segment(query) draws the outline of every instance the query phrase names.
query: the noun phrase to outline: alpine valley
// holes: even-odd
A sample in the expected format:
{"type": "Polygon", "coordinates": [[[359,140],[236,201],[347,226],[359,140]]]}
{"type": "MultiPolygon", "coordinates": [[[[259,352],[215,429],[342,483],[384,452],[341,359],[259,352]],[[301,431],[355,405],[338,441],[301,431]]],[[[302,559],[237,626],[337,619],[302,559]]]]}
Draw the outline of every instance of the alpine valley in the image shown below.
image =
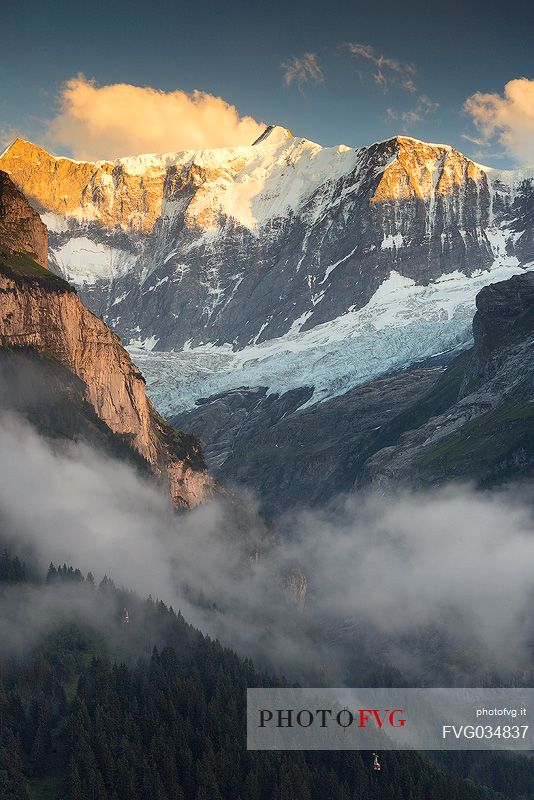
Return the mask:
{"type": "Polygon", "coordinates": [[[534,792],[533,757],[493,753],[385,753],[349,752],[253,752],[246,749],[246,689],[295,681],[312,686],[528,686],[532,684],[531,495],[527,489],[534,470],[534,170],[499,172],[476,164],[451,147],[398,137],[360,149],[322,147],[271,126],[249,147],[139,156],[94,164],[56,157],[19,138],[0,156],[0,784],[0,800],[526,800],[534,792]]]}

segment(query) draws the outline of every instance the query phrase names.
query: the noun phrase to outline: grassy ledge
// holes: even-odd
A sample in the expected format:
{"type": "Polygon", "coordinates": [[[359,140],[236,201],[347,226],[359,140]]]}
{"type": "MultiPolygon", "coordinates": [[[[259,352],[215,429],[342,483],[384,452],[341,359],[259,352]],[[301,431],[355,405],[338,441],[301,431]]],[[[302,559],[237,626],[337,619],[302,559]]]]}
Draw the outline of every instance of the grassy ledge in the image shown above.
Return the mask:
{"type": "Polygon", "coordinates": [[[21,253],[10,254],[5,251],[0,249],[0,272],[5,275],[11,278],[18,284],[35,284],[44,288],[58,292],[65,293],[75,293],[75,289],[66,281],[35,262],[29,254],[21,253]]]}

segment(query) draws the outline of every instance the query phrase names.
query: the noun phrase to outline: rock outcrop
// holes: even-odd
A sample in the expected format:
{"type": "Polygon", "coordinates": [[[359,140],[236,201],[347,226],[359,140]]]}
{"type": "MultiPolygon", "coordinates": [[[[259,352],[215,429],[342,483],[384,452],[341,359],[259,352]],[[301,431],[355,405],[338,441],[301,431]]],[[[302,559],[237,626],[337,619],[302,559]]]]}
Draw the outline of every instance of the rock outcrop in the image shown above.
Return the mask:
{"type": "Polygon", "coordinates": [[[308,579],[300,567],[295,567],[286,574],[283,581],[287,598],[292,603],[301,611],[304,609],[308,590],[308,579]]]}
{"type": "Polygon", "coordinates": [[[48,232],[38,213],[31,207],[24,197],[17,189],[7,174],[0,171],[0,243],[11,252],[28,254],[41,266],[46,268],[48,264],[48,232]]]}
{"type": "Polygon", "coordinates": [[[10,203],[4,221],[8,231],[16,231],[19,213],[21,222],[18,238],[14,233],[0,239],[0,341],[3,347],[29,349],[53,359],[66,367],[85,383],[87,398],[99,417],[115,433],[128,438],[135,449],[167,483],[171,497],[177,506],[187,508],[198,505],[211,495],[215,487],[214,481],[206,471],[198,441],[175,430],[158,415],[146,396],[144,379],[124,349],[118,336],[84,306],[71,286],[39,266],[25,255],[29,252],[42,254],[46,247],[46,229],[35,220],[35,214],[7,176],[3,178],[2,196],[10,203]]]}
{"type": "Polygon", "coordinates": [[[171,423],[181,429],[193,431],[202,440],[204,453],[211,469],[219,469],[223,475],[227,460],[236,451],[241,451],[243,444],[246,450],[249,443],[260,433],[266,433],[281,420],[289,416],[308,400],[313,392],[311,386],[287,392],[280,396],[276,393],[268,394],[265,386],[253,389],[243,388],[197,400],[197,406],[190,411],[170,418],[171,423]]]}

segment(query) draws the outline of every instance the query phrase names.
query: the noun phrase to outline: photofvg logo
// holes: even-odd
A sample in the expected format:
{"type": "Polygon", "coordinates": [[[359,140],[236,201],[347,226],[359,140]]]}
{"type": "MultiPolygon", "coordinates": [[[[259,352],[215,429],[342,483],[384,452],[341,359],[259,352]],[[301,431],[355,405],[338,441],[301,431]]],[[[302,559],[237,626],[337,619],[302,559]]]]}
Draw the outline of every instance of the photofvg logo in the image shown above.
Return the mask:
{"type": "Polygon", "coordinates": [[[314,725],[318,725],[322,728],[327,728],[331,725],[336,725],[340,728],[344,729],[355,726],[358,728],[363,729],[373,726],[380,730],[388,727],[395,728],[403,728],[406,723],[403,709],[374,709],[361,708],[353,711],[347,708],[342,708],[338,710],[330,708],[310,709],[306,708],[300,709],[274,709],[267,708],[259,710],[259,727],[264,728],[269,725],[273,725],[279,728],[291,728],[295,727],[308,728],[314,725]]]}
{"type": "Polygon", "coordinates": [[[249,689],[247,700],[247,747],[254,750],[378,750],[407,749],[452,750],[487,749],[528,750],[534,747],[534,727],[529,720],[530,708],[534,714],[534,689],[344,689],[249,689]]]}
{"type": "Polygon", "coordinates": [[[386,732],[404,732],[407,725],[407,716],[404,706],[386,706],[376,703],[360,704],[357,697],[349,697],[345,691],[339,692],[334,691],[330,697],[324,698],[321,691],[317,696],[313,690],[289,690],[273,691],[260,690],[262,696],[254,699],[252,707],[249,700],[249,746],[270,749],[370,749],[381,748],[386,732]],[[261,699],[268,701],[262,704],[261,699]]]}

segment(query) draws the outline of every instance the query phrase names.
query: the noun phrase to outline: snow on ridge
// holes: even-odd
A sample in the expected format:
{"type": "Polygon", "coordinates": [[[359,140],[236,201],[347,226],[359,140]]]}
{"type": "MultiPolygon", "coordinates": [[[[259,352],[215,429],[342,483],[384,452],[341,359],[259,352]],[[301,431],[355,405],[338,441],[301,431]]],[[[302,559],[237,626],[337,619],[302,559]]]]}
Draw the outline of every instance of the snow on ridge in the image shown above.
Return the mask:
{"type": "Polygon", "coordinates": [[[251,146],[241,146],[229,148],[208,148],[196,150],[185,150],[160,154],[144,154],[119,158],[112,162],[97,162],[97,165],[109,163],[115,166],[120,166],[129,174],[133,176],[140,176],[150,171],[155,174],[164,174],[169,167],[184,166],[189,163],[205,167],[220,167],[238,158],[249,154],[251,146]]]}
{"type": "Polygon", "coordinates": [[[0,154],[0,160],[5,155],[19,142],[31,148],[35,148],[39,150],[43,151],[57,161],[68,161],[74,164],[93,164],[93,162],[82,160],[76,160],[70,157],[64,156],[58,156],[48,152],[43,148],[21,137],[16,137],[0,154]]]}
{"type": "MultiPolygon", "coordinates": [[[[274,148],[285,147],[289,144],[296,142],[306,142],[310,140],[293,137],[292,134],[280,136],[267,135],[263,141],[262,137],[268,132],[266,131],[254,144],[229,147],[190,149],[166,152],[161,154],[153,153],[122,157],[112,161],[106,161],[96,162],[96,165],[111,164],[121,166],[131,175],[140,175],[147,171],[163,172],[172,166],[181,166],[188,163],[208,167],[220,167],[240,158],[255,159],[263,151],[270,151],[274,148]]],[[[321,147],[312,142],[308,142],[312,145],[321,147]]],[[[284,132],[286,129],[280,128],[284,132]]]]}
{"type": "MultiPolygon", "coordinates": [[[[193,159],[188,162],[189,152],[183,156],[183,165],[190,163],[200,167],[210,167],[220,171],[219,175],[205,184],[206,191],[198,191],[187,212],[194,218],[216,208],[227,218],[233,219],[252,232],[256,232],[271,219],[285,216],[300,209],[321,185],[334,182],[352,170],[358,162],[358,151],[342,146],[325,148],[308,140],[287,137],[268,149],[262,145],[231,149],[195,151],[193,159]]],[[[204,235],[211,236],[209,228],[204,235]]]]}
{"type": "Polygon", "coordinates": [[[381,243],[381,250],[390,249],[398,249],[402,247],[404,240],[402,234],[399,233],[395,234],[390,234],[384,237],[383,241],[381,243]]]}
{"type": "MultiPolygon", "coordinates": [[[[171,166],[179,168],[197,167],[208,171],[208,179],[195,195],[189,209],[192,218],[201,218],[204,212],[217,209],[228,218],[232,218],[251,231],[256,231],[269,220],[298,210],[315,191],[323,184],[335,181],[351,170],[357,162],[359,151],[345,146],[325,147],[306,139],[288,136],[283,128],[284,135],[272,138],[272,134],[259,144],[227,148],[211,148],[125,157],[112,161],[98,161],[94,163],[95,168],[120,166],[130,175],[139,177],[148,174],[154,177],[162,177],[171,166]]],[[[98,208],[87,202],[64,216],[82,223],[98,220],[98,208]]],[[[98,176],[99,183],[110,193],[114,191],[112,177],[101,170],[98,176]]],[[[63,230],[56,215],[49,217],[52,230],[59,232],[63,230]]]]}
{"type": "Polygon", "coordinates": [[[493,181],[498,181],[510,187],[514,187],[527,180],[534,180],[534,164],[533,166],[514,168],[516,169],[503,170],[490,167],[481,167],[493,181]]]}
{"type": "Polygon", "coordinates": [[[406,141],[413,142],[417,144],[433,148],[441,148],[449,152],[455,149],[451,145],[443,143],[436,143],[424,141],[411,136],[397,134],[381,140],[376,141],[359,149],[369,149],[378,145],[381,145],[396,141],[406,141]]]}
{"type": "MultiPolygon", "coordinates": [[[[237,206],[249,202],[251,224],[246,227],[259,228],[269,219],[286,215],[290,211],[298,211],[310,196],[324,183],[333,183],[354,168],[357,163],[356,151],[336,148],[324,148],[306,140],[293,140],[290,148],[285,147],[274,159],[271,155],[257,160],[243,169],[232,184],[232,192],[225,199],[234,198],[237,206]],[[292,155],[296,157],[296,162],[291,160],[292,155]]],[[[226,206],[223,199],[222,210],[229,215],[236,217],[236,207],[226,206]]]]}
{"type": "Polygon", "coordinates": [[[78,236],[69,239],[59,247],[50,250],[50,254],[68,281],[77,286],[86,286],[93,285],[99,280],[111,280],[129,270],[131,257],[126,252],[92,240],[85,236],[78,236]]]}
{"type": "MultiPolygon", "coordinates": [[[[407,141],[429,147],[451,151],[455,149],[450,144],[429,142],[401,134],[396,134],[363,146],[351,146],[343,144],[328,147],[321,145],[303,137],[296,137],[287,129],[282,126],[266,126],[266,131],[252,144],[229,147],[190,149],[160,153],[147,153],[93,161],[77,160],[71,157],[47,153],[56,160],[68,161],[74,164],[89,164],[96,167],[109,166],[122,166],[130,175],[140,175],[147,171],[165,171],[168,167],[186,164],[189,160],[200,165],[216,165],[241,156],[250,156],[262,149],[269,149],[290,143],[306,143],[322,150],[343,152],[347,151],[358,152],[368,150],[378,145],[387,144],[394,141],[407,141]]],[[[516,176],[523,172],[529,178],[534,176],[534,166],[523,169],[501,170],[472,162],[488,174],[502,177],[503,181],[514,180],[516,176]]],[[[38,145],[18,137],[2,151],[0,159],[19,141],[31,147],[43,149],[38,145]]]]}
{"type": "Polygon", "coordinates": [[[48,211],[46,212],[41,212],[40,216],[42,221],[46,226],[49,232],[56,233],[63,233],[68,231],[69,227],[69,221],[67,216],[48,211]]]}

